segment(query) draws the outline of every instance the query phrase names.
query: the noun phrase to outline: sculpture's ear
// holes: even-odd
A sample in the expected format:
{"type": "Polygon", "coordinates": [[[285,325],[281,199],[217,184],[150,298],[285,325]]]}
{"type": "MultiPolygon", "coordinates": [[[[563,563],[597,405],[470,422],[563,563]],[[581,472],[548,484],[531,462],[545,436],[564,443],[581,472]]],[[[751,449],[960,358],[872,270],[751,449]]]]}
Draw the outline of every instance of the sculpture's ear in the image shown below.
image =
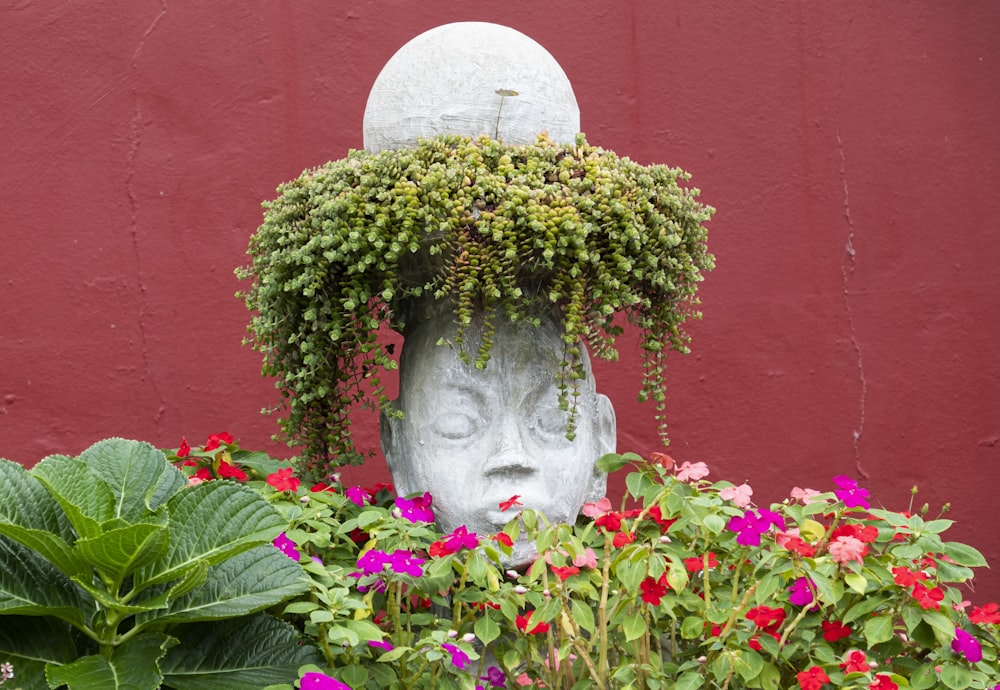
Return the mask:
{"type": "MultiPolygon", "coordinates": [[[[609,398],[604,395],[596,395],[595,432],[595,448],[598,458],[606,454],[616,452],[617,444],[616,419],[614,410],[609,398]]],[[[593,479],[585,502],[594,502],[606,496],[607,488],[607,475],[595,467],[593,479]]]]}
{"type": "Polygon", "coordinates": [[[403,432],[401,427],[403,420],[390,409],[382,408],[380,412],[380,445],[389,469],[397,495],[402,496],[409,495],[411,482],[405,461],[400,457],[400,450],[398,446],[398,440],[403,432]]]}

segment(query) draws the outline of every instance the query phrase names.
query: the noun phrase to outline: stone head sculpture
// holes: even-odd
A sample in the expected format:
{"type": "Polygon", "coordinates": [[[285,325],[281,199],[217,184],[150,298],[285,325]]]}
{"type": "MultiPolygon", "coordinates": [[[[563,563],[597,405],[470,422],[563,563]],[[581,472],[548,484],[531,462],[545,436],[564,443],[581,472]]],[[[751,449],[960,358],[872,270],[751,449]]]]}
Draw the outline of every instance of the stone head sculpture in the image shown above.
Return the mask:
{"type": "MultiPolygon", "coordinates": [[[[405,414],[401,419],[383,412],[381,423],[382,447],[399,494],[430,491],[439,527],[447,533],[462,525],[480,534],[497,533],[515,514],[501,511],[500,504],[515,495],[523,506],[542,512],[551,522],[573,522],[584,502],[599,500],[606,492],[606,475],[595,467],[596,458],[615,450],[615,415],[608,397],[597,393],[589,364],[585,361],[586,379],[579,383],[575,437],[567,438],[567,411],[560,409],[555,377],[564,348],[558,321],[543,318],[539,326],[513,323],[498,315],[490,361],[485,368],[477,368],[472,361],[462,361],[453,349],[438,342],[454,333],[454,316],[448,309],[408,323],[400,364],[400,392],[394,406],[405,414]]],[[[531,552],[518,543],[512,562],[523,564],[531,552]]]]}

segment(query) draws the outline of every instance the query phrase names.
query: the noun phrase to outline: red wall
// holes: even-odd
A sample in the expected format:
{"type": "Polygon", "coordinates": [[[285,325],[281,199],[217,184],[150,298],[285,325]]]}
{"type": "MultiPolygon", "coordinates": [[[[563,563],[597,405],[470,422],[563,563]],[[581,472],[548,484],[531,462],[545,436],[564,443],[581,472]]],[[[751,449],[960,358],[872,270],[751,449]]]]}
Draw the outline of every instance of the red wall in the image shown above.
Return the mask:
{"type": "MultiPolygon", "coordinates": [[[[1000,480],[1000,278],[1000,164],[1000,5],[994,2],[639,2],[507,0],[492,10],[467,9],[485,3],[232,0],[212,3],[107,0],[91,2],[18,2],[0,7],[0,123],[0,228],[0,454],[27,464],[53,452],[74,453],[110,434],[144,439],[165,447],[227,429],[251,447],[263,446],[276,427],[257,413],[276,393],[259,375],[258,355],[240,345],[247,319],[233,274],[276,184],[361,145],[362,116],[368,89],[386,60],[413,35],[451,20],[488,20],[521,29],[554,53],[575,86],[588,139],[643,162],[664,162],[686,168],[718,213],[709,227],[718,267],[703,285],[704,320],[692,325],[694,355],[671,358],[669,377],[674,457],[709,463],[714,477],[749,481],[761,500],[779,499],[794,485],[825,489],[839,472],[856,477],[887,507],[905,509],[914,483],[922,487],[915,504],[952,502],[953,538],[973,544],[1000,566],[1000,522],[992,505],[1000,480]]],[[[599,384],[617,405],[621,450],[654,450],[652,411],[633,402],[639,378],[635,340],[625,341],[622,364],[598,367],[599,384]]],[[[1000,598],[1000,576],[983,573],[973,599],[1000,598]]],[[[377,460],[349,474],[358,482],[385,478],[384,464],[377,460]]],[[[375,444],[375,422],[368,418],[364,438],[375,444]]]]}

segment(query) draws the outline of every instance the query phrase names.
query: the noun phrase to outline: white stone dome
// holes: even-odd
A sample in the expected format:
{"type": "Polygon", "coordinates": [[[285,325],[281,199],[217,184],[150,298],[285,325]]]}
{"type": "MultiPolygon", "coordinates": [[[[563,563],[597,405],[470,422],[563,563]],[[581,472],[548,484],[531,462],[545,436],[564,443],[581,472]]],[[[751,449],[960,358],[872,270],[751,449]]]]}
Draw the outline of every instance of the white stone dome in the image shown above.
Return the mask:
{"type": "Polygon", "coordinates": [[[375,152],[415,146],[417,139],[442,134],[456,134],[474,137],[485,134],[511,144],[533,143],[538,134],[545,131],[554,142],[571,143],[580,129],[579,109],[569,80],[552,55],[531,38],[509,27],[483,22],[460,22],[439,26],[415,37],[398,50],[386,64],[374,82],[367,101],[363,125],[365,150],[375,152]]]}

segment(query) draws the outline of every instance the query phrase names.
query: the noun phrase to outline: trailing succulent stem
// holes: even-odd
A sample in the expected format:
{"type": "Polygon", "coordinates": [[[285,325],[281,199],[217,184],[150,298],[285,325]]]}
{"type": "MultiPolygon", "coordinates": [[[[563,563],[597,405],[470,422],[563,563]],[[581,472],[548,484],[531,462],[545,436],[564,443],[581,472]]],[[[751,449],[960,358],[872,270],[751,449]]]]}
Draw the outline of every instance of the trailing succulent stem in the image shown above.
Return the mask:
{"type": "Polygon", "coordinates": [[[542,135],[534,144],[513,146],[488,138],[439,137],[422,141],[416,148],[375,153],[353,151],[344,159],[326,164],[280,187],[278,198],[265,204],[265,219],[249,246],[250,263],[236,272],[251,283],[242,296],[252,314],[248,340],[263,356],[263,374],[276,377],[287,415],[279,423],[288,442],[304,446],[305,471],[323,475],[330,467],[364,461],[351,441],[348,414],[355,403],[389,408],[379,371],[397,366],[377,337],[381,327],[405,329],[403,303],[416,298],[445,300],[453,307],[457,330],[454,344],[479,367],[488,365],[493,318],[537,322],[539,313],[556,308],[564,330],[567,356],[557,376],[571,434],[573,426],[573,393],[583,365],[576,348],[589,345],[597,357],[616,359],[614,343],[622,328],[613,319],[618,313],[641,331],[645,356],[641,398],[653,398],[661,413],[666,350],[687,351],[687,338],[680,326],[695,311],[697,285],[713,266],[704,225],[714,210],[695,201],[699,190],[679,187],[688,175],[662,165],[644,166],[588,144],[581,134],[573,145],[556,144],[542,135]],[[473,319],[485,319],[485,337],[476,353],[465,353],[464,338],[473,319]]]}

